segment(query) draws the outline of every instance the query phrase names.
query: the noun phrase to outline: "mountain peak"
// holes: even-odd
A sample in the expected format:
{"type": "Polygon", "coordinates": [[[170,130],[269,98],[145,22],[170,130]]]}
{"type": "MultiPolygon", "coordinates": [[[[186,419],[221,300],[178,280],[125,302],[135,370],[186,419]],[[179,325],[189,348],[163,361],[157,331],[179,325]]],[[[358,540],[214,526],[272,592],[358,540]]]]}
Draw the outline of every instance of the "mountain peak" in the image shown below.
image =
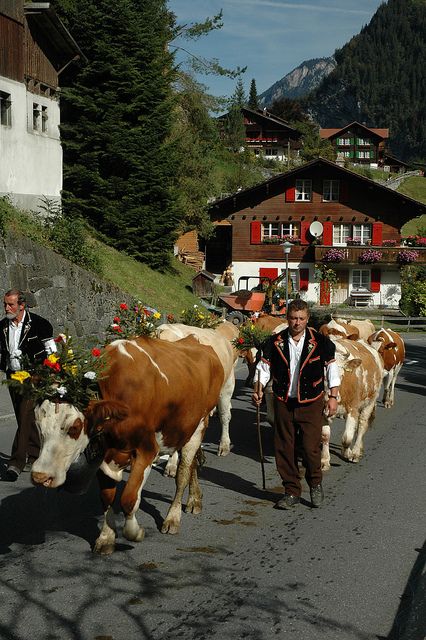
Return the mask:
{"type": "Polygon", "coordinates": [[[304,61],[280,80],[275,83],[258,97],[260,104],[266,106],[270,105],[276,100],[283,98],[301,98],[317,87],[323,79],[335,68],[336,64],[334,57],[327,57],[323,58],[316,58],[304,61]]]}

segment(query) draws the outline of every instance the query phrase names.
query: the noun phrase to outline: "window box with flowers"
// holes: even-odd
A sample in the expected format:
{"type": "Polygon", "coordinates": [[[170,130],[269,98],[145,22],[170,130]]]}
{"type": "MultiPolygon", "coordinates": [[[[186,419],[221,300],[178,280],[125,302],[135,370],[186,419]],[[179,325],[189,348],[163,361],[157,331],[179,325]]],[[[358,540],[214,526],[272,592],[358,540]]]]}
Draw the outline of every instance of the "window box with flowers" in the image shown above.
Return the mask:
{"type": "Polygon", "coordinates": [[[300,240],[297,236],[284,235],[282,236],[272,235],[270,236],[265,236],[263,239],[263,244],[281,244],[285,242],[290,242],[293,244],[300,244],[300,240]]]}
{"type": "Polygon", "coordinates": [[[411,235],[404,238],[402,238],[402,243],[404,246],[415,247],[426,247],[426,238],[419,235],[411,235]]]}
{"type": "Polygon", "coordinates": [[[398,242],[397,240],[391,239],[387,239],[389,240],[384,240],[382,243],[383,247],[393,247],[397,246],[398,242]]]}
{"type": "Polygon", "coordinates": [[[397,255],[397,262],[401,265],[406,265],[411,264],[417,260],[419,256],[419,252],[415,250],[405,249],[406,250],[401,250],[397,255]]]}
{"type": "Polygon", "coordinates": [[[381,261],[383,257],[383,253],[381,251],[374,249],[367,249],[361,253],[358,258],[358,262],[361,264],[372,264],[381,261]]]}
{"type": "Polygon", "coordinates": [[[346,242],[347,246],[359,246],[362,244],[360,238],[347,238],[346,242]]]}
{"type": "Polygon", "coordinates": [[[325,263],[339,263],[346,259],[346,253],[344,249],[336,248],[332,248],[327,250],[324,254],[321,260],[325,263]]]}

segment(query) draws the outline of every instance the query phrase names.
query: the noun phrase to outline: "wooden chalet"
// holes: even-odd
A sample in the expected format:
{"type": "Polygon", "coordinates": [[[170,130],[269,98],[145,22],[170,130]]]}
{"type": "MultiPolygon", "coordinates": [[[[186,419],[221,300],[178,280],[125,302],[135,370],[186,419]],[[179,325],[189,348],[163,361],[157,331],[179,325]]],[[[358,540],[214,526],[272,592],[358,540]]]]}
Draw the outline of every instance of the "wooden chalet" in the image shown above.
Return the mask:
{"type": "Polygon", "coordinates": [[[22,0],[0,0],[0,144],[2,161],[0,167],[0,195],[8,195],[19,207],[38,210],[42,196],[59,201],[62,187],[62,151],[60,142],[59,75],[73,61],[85,58],[74,39],[57,16],[50,2],[26,2],[22,0]]]}
{"type": "MultiPolygon", "coordinates": [[[[266,109],[260,110],[254,110],[242,106],[241,111],[243,117],[245,130],[245,143],[247,148],[252,150],[256,156],[263,155],[266,159],[286,161],[290,158],[298,157],[301,146],[301,133],[294,129],[284,120],[270,113],[266,109]]],[[[228,114],[221,115],[219,120],[223,121],[227,118],[228,114]]]]}
{"type": "Polygon", "coordinates": [[[370,128],[362,124],[355,121],[342,128],[320,128],[320,135],[321,139],[329,140],[332,144],[337,154],[346,159],[356,164],[377,166],[381,164],[385,150],[385,146],[389,136],[389,129],[370,128]]]}
{"type": "MultiPolygon", "coordinates": [[[[285,262],[282,243],[285,239],[292,243],[289,259],[289,290],[307,300],[318,302],[320,298],[320,287],[316,277],[316,265],[327,261],[337,274],[338,283],[333,288],[330,301],[337,304],[361,301],[372,305],[397,306],[400,298],[400,273],[401,255],[407,248],[401,246],[401,227],[408,221],[426,213],[426,205],[327,160],[320,158],[255,186],[213,203],[209,209],[212,222],[218,224],[216,236],[206,246],[206,270],[220,274],[232,261],[235,289],[254,288],[264,277],[275,278],[285,270],[285,262]]],[[[416,262],[426,262],[426,249],[416,248],[416,262]]]]}

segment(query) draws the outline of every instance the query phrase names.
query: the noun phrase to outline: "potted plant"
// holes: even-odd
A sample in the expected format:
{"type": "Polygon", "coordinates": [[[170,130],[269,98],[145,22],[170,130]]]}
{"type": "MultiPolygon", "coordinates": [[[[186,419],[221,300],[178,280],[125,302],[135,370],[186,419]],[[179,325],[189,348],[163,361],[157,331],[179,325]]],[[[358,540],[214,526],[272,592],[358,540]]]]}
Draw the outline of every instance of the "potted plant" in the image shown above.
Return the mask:
{"type": "Polygon", "coordinates": [[[334,247],[327,250],[323,256],[322,261],[325,263],[339,263],[345,259],[346,253],[344,249],[334,247]]]}
{"type": "Polygon", "coordinates": [[[405,249],[400,251],[399,250],[397,257],[397,261],[400,265],[404,265],[411,264],[417,260],[419,256],[419,252],[415,250],[405,249]]]}
{"type": "Polygon", "coordinates": [[[370,264],[378,262],[382,260],[383,254],[381,251],[374,249],[369,248],[365,250],[359,255],[358,260],[360,264],[370,264]]]}

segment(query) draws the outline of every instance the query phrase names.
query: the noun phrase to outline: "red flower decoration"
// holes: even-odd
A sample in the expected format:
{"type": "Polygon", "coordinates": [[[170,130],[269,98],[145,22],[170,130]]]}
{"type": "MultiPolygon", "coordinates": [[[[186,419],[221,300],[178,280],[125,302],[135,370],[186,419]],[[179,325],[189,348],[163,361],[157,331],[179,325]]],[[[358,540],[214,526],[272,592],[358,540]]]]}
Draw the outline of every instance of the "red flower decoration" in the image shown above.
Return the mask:
{"type": "Polygon", "coordinates": [[[59,362],[51,362],[50,360],[46,359],[45,359],[43,363],[46,367],[47,366],[58,373],[61,369],[59,362]]]}
{"type": "Polygon", "coordinates": [[[122,331],[121,327],[119,326],[114,326],[112,327],[114,331],[121,333],[122,331]]]}
{"type": "Polygon", "coordinates": [[[239,339],[238,337],[238,343],[240,344],[244,344],[244,339],[240,337],[239,339]]]}
{"type": "Polygon", "coordinates": [[[144,308],[143,313],[144,311],[145,316],[149,317],[151,314],[151,312],[147,309],[144,308]]]}
{"type": "Polygon", "coordinates": [[[91,354],[95,357],[99,357],[101,355],[101,351],[97,348],[93,348],[91,354]]]}
{"type": "Polygon", "coordinates": [[[114,322],[119,324],[120,322],[120,318],[117,316],[115,316],[113,320],[114,322]]]}
{"type": "Polygon", "coordinates": [[[125,310],[129,309],[128,308],[127,304],[125,303],[121,303],[120,305],[120,309],[125,310]]]}

